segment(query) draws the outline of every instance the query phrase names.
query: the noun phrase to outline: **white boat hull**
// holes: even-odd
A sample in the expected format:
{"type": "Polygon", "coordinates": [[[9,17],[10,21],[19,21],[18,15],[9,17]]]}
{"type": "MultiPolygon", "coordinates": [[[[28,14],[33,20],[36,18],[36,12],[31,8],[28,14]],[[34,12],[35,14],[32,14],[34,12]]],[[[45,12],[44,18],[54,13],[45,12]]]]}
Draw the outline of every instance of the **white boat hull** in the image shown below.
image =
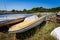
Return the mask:
{"type": "Polygon", "coordinates": [[[43,17],[43,18],[33,24],[30,25],[22,29],[13,31],[9,31],[9,33],[19,33],[24,32],[30,29],[35,27],[36,26],[40,24],[47,19],[45,18],[47,17],[43,17]]]}

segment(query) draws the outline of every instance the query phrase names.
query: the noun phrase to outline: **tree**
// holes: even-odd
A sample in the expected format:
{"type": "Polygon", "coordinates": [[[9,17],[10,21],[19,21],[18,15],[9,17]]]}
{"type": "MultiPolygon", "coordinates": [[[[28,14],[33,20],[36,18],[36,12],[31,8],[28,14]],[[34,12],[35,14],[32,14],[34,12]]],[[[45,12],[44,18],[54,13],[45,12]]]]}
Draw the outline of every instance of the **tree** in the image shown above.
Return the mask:
{"type": "Polygon", "coordinates": [[[24,8],[23,12],[27,12],[26,8],[25,10],[24,8]]]}
{"type": "Polygon", "coordinates": [[[15,12],[15,9],[13,9],[12,12],[15,12]]]}

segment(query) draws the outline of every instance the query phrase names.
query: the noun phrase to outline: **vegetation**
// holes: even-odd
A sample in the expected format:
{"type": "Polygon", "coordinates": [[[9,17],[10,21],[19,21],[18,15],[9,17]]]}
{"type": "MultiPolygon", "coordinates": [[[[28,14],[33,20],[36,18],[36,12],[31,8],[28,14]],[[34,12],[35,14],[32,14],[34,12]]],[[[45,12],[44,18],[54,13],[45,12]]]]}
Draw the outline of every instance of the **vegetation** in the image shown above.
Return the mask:
{"type": "MultiPolygon", "coordinates": [[[[15,37],[16,40],[56,40],[56,38],[52,37],[50,34],[53,29],[60,25],[59,23],[57,23],[55,18],[51,18],[49,22],[48,20],[46,24],[46,22],[43,22],[43,23],[39,25],[34,28],[22,33],[17,33],[15,37]]],[[[8,33],[4,33],[0,32],[0,40],[14,40],[14,35],[16,34],[8,33]]]]}
{"type": "Polygon", "coordinates": [[[22,12],[32,13],[39,12],[59,12],[60,11],[60,7],[51,8],[47,8],[39,7],[35,7],[37,8],[33,8],[29,10],[24,9],[22,12]]]}
{"type": "MultiPolygon", "coordinates": [[[[20,12],[27,13],[31,13],[42,12],[59,12],[60,11],[60,7],[51,8],[47,8],[39,7],[35,7],[37,8],[33,8],[29,10],[25,9],[22,11],[21,10],[19,11],[14,9],[10,11],[9,12],[20,12]]],[[[7,12],[9,11],[4,10],[0,10],[0,12],[7,12]]]]}
{"type": "MultiPolygon", "coordinates": [[[[60,25],[59,23],[57,23],[55,18],[51,18],[53,19],[48,20],[50,21],[44,22],[43,23],[39,25],[34,28],[22,33],[17,33],[15,37],[16,40],[56,40],[56,38],[52,37],[50,34],[53,29],[60,25]]],[[[60,7],[52,8],[49,9],[41,7],[36,7],[38,8],[32,8],[31,10],[27,10],[25,9],[22,11],[14,10],[14,9],[10,12],[22,12],[27,13],[25,12],[29,13],[42,12],[56,12],[60,11],[60,7]]],[[[10,33],[6,33],[0,32],[0,40],[14,40],[14,36],[15,34],[10,33]]],[[[3,12],[5,11],[0,11],[3,12]]],[[[40,16],[39,14],[38,16],[40,16]]]]}
{"type": "Polygon", "coordinates": [[[24,40],[24,39],[27,40],[56,40],[56,38],[52,37],[50,34],[53,29],[57,27],[55,26],[59,26],[57,25],[58,23],[57,24],[55,18],[52,18],[54,19],[50,19],[52,20],[47,23],[44,22],[43,24],[39,25],[32,29],[30,30],[32,31],[28,31],[22,34],[17,34],[20,35],[19,38],[19,39],[24,40]]]}
{"type": "Polygon", "coordinates": [[[28,12],[59,12],[60,11],[60,7],[53,8],[49,8],[48,10],[48,8],[38,7],[37,8],[33,8],[30,10],[25,11],[28,12]]]}

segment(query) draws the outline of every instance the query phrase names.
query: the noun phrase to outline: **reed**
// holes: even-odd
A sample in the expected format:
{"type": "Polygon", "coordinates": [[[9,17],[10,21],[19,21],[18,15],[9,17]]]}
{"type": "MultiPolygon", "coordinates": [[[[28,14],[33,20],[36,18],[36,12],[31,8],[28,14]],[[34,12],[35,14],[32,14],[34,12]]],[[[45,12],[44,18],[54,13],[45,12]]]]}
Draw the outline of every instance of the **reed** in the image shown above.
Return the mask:
{"type": "MultiPolygon", "coordinates": [[[[53,21],[49,21],[49,23],[47,25],[46,22],[44,22],[41,24],[25,32],[16,34],[16,40],[56,40],[56,38],[52,37],[50,34],[53,29],[60,25],[60,24],[56,22],[55,18],[51,19],[53,21]],[[59,24],[59,25],[58,26],[58,24],[59,24]]],[[[0,32],[0,40],[13,40],[13,34],[8,33],[4,33],[0,32]]]]}

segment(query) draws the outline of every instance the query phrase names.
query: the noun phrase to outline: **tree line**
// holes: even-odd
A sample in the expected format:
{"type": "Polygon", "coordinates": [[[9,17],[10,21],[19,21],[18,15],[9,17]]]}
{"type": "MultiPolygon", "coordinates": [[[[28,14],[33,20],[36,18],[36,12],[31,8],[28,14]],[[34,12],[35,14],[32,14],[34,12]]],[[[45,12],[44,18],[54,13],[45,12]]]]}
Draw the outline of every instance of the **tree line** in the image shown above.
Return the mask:
{"type": "MultiPolygon", "coordinates": [[[[59,12],[60,11],[60,7],[51,8],[47,8],[39,7],[35,7],[37,8],[33,8],[29,10],[25,9],[21,11],[20,9],[19,11],[14,9],[9,12],[19,12],[30,13],[41,12],[59,12]]],[[[2,12],[4,12],[3,10],[2,12]]],[[[5,11],[6,11],[6,10],[5,9],[5,11]]],[[[1,11],[0,10],[0,12],[1,12],[1,11]]]]}

